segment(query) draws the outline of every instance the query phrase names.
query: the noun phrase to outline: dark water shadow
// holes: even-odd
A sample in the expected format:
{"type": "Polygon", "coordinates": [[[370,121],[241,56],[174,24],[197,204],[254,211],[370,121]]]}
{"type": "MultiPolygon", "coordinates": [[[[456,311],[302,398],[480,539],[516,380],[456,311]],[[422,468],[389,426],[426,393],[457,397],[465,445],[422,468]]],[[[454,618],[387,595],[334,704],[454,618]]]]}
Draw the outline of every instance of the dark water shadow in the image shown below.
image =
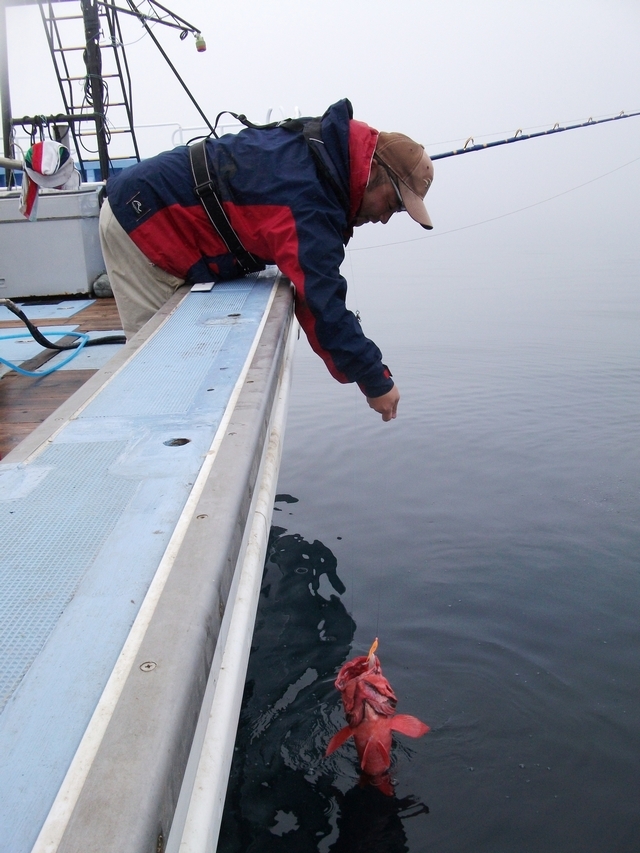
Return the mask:
{"type": "Polygon", "coordinates": [[[325,748],[340,719],[339,696],[333,685],[338,670],[348,657],[356,626],[339,597],[346,590],[337,573],[337,559],[330,549],[317,539],[312,543],[279,527],[272,527],[255,630],[218,848],[218,853],[287,853],[363,851],[398,853],[408,851],[402,819],[429,811],[410,797],[400,800],[362,782],[349,789],[358,774],[355,762],[346,769],[350,775],[336,775],[335,764],[324,759],[325,748]]]}
{"type": "Polygon", "coordinates": [[[428,807],[412,797],[399,799],[395,796],[388,796],[368,783],[356,785],[343,796],[340,792],[337,797],[340,811],[337,819],[338,837],[328,849],[329,853],[410,853],[402,820],[428,813],[428,807]]]}

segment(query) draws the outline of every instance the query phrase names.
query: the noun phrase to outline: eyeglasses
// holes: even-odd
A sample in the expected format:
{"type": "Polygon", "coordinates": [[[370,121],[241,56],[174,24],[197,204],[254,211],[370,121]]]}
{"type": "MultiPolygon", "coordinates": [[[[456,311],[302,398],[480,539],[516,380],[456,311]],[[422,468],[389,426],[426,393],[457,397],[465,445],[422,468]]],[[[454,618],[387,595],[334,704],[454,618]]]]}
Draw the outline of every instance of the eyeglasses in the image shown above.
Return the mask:
{"type": "Polygon", "coordinates": [[[387,164],[382,163],[383,166],[389,178],[391,185],[392,185],[396,195],[398,203],[398,207],[396,212],[406,212],[406,208],[400,191],[399,186],[395,177],[391,171],[386,165],[387,164]]]}

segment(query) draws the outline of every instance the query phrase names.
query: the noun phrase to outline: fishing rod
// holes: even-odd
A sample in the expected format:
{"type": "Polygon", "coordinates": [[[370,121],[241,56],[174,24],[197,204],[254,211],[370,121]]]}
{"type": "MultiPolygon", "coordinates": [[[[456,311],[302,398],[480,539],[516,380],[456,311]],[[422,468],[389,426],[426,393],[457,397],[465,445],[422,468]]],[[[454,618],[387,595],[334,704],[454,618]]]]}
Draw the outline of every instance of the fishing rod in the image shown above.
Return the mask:
{"type": "Polygon", "coordinates": [[[429,156],[432,161],[503,145],[558,133],[566,131],[600,124],[638,116],[640,115],[640,111],[629,113],[621,111],[618,115],[602,119],[595,120],[591,118],[584,122],[560,127],[557,122],[551,129],[528,134],[524,134],[519,128],[513,136],[502,140],[479,144],[474,144],[473,137],[468,138],[463,147],[449,152],[429,156]]]}

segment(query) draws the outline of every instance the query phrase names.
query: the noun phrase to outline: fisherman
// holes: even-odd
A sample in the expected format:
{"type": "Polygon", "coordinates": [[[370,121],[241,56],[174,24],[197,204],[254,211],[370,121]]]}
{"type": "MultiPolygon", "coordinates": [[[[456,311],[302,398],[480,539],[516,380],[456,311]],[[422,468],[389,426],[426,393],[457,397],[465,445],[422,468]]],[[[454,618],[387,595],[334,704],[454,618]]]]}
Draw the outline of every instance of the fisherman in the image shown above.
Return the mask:
{"type": "Polygon", "coordinates": [[[395,418],[400,394],[376,344],[365,336],[355,315],[346,308],[347,281],[339,274],[345,247],[355,228],[369,222],[386,224],[394,213],[405,211],[425,229],[433,228],[423,200],[433,178],[433,166],[423,147],[403,134],[379,132],[354,118],[350,102],[345,99],[331,106],[320,120],[298,119],[263,127],[250,126],[239,133],[207,140],[199,145],[182,146],[138,163],[108,180],[100,220],[100,236],[107,270],[127,338],[136,333],[182,284],[228,280],[275,263],[294,285],[296,315],[312,346],[338,382],[357,382],[370,407],[388,421],[395,418]]]}

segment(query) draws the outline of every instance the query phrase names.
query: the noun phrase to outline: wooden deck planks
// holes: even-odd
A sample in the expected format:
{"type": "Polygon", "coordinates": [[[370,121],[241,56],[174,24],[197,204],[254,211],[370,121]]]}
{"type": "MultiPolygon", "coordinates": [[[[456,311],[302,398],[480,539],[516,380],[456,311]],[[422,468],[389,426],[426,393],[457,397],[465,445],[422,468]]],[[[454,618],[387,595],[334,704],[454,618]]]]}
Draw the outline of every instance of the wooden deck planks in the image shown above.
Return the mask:
{"type": "Polygon", "coordinates": [[[97,371],[91,370],[63,370],[40,378],[22,376],[15,373],[6,374],[0,381],[0,410],[2,414],[0,425],[0,454],[2,458],[53,412],[97,371]]]}
{"type": "MultiPolygon", "coordinates": [[[[44,377],[27,377],[11,372],[0,379],[0,458],[2,458],[53,412],[96,372],[95,370],[68,370],[57,371],[44,377]]],[[[37,327],[71,325],[78,326],[78,331],[100,331],[120,329],[121,325],[114,299],[100,299],[72,317],[61,320],[40,320],[36,322],[37,327]]],[[[26,369],[37,369],[56,353],[52,351],[38,356],[23,365],[26,369]]],[[[16,317],[16,323],[0,323],[0,327],[20,325],[16,317]]],[[[28,306],[25,312],[28,317],[28,306]]]]}
{"type": "MultiPolygon", "coordinates": [[[[73,325],[78,325],[80,331],[96,331],[118,329],[122,328],[114,298],[96,299],[93,304],[85,308],[71,317],[59,319],[41,319],[32,321],[37,327],[73,325]]],[[[21,326],[20,320],[16,317],[15,319],[0,321],[0,329],[21,326]]],[[[27,304],[21,308],[29,318],[29,308],[27,304]]]]}

